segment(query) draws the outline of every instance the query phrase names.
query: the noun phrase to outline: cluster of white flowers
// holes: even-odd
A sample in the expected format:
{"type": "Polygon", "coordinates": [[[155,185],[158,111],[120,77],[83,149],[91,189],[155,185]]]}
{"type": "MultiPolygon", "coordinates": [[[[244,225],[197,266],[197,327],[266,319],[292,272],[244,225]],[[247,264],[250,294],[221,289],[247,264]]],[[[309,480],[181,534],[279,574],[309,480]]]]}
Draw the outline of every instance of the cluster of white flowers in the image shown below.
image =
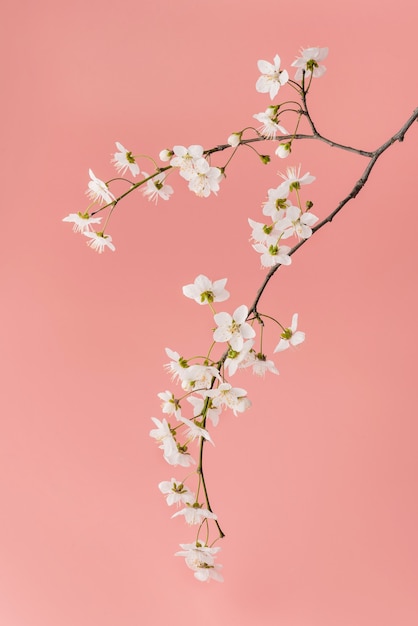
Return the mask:
{"type": "MultiPolygon", "coordinates": [[[[185,477],[161,481],[158,486],[168,505],[179,507],[172,517],[183,517],[189,525],[198,526],[195,542],[182,545],[176,556],[182,556],[198,581],[222,580],[221,566],[214,561],[220,549],[213,544],[225,535],[211,507],[203,467],[203,451],[205,443],[215,444],[207,426],[217,427],[222,415],[229,410],[236,416],[246,411],[251,405],[245,389],[232,385],[229,379],[240,370],[251,369],[255,375],[280,374],[275,364],[263,351],[263,331],[267,319],[280,327],[279,340],[273,352],[281,352],[304,341],[306,335],[298,329],[298,314],[294,314],[288,328],[271,316],[259,313],[254,304],[250,311],[244,303],[231,312],[216,312],[214,305],[229,299],[229,293],[225,288],[227,279],[212,281],[204,275],[198,275],[194,282],[183,287],[183,294],[200,305],[208,305],[213,315],[211,345],[205,356],[186,358],[170,348],[165,349],[170,360],[165,366],[172,379],[181,389],[179,395],[168,389],[159,393],[162,415],[161,419],[152,416],[153,426],[150,435],[161,449],[165,462],[174,467],[186,469],[185,477]],[[210,532],[215,526],[219,535],[210,542],[210,532]],[[223,354],[213,356],[220,345],[223,354]],[[260,329],[258,339],[256,329],[260,329]]],[[[249,127],[229,135],[228,144],[205,150],[202,145],[176,146],[161,151],[158,156],[165,165],[160,167],[152,157],[132,153],[118,141],[111,161],[119,175],[106,182],[96,177],[90,168],[87,192],[90,203],[85,211],[68,215],[64,220],[73,224],[73,230],[85,236],[90,247],[101,254],[106,248],[115,251],[111,236],[104,231],[120,200],[139,188],[145,198],[156,203],[160,200],[168,201],[175,191],[166,179],[176,170],[195,195],[205,198],[218,192],[227,167],[241,145],[250,144],[265,165],[271,161],[270,155],[258,153],[253,144],[257,141],[276,141],[279,136],[283,137],[274,153],[281,159],[290,155],[304,107],[312,79],[323,75],[326,69],[319,63],[327,56],[328,48],[306,48],[292,64],[297,70],[293,81],[286,69],[281,69],[281,58],[276,54],[272,63],[264,60],[257,61],[261,74],[256,83],[256,90],[274,99],[280,89],[287,85],[296,90],[301,98],[301,110],[287,109],[284,104],[271,104],[265,111],[252,115],[262,125],[257,129],[249,127]],[[233,153],[223,166],[214,166],[211,162],[212,154],[231,148],[233,153]],[[290,112],[297,115],[293,133],[289,133],[279,119],[290,112]],[[110,184],[117,180],[130,187],[118,197],[110,190],[110,184]],[[148,158],[156,169],[150,174],[139,167],[138,158],[148,158]],[[107,215],[103,227],[98,213],[107,209],[107,215]],[[245,131],[255,133],[256,137],[244,138],[245,131]],[[141,174],[142,178],[134,182],[125,176],[136,178],[141,174]]],[[[287,167],[279,186],[268,190],[268,200],[263,203],[263,214],[269,218],[269,224],[250,220],[252,246],[261,256],[261,266],[270,268],[278,264],[287,265],[291,263],[291,247],[282,244],[291,237],[306,239],[312,235],[312,229],[318,218],[309,211],[313,205],[309,199],[302,208],[299,190],[316,179],[308,173],[300,175],[301,167],[287,167]]]]}
{"type": "Polygon", "coordinates": [[[199,145],[192,145],[187,148],[183,146],[174,146],[172,151],[164,150],[160,153],[160,160],[165,161],[170,160],[171,167],[178,168],[181,177],[188,181],[188,188],[198,196],[203,197],[208,197],[211,192],[216,193],[219,189],[219,184],[223,176],[222,169],[211,166],[205,157],[203,147],[199,145]]]}
{"type": "MultiPolygon", "coordinates": [[[[236,416],[252,406],[245,389],[233,386],[227,379],[234,375],[238,370],[252,367],[253,373],[264,377],[266,372],[279,373],[274,363],[254,347],[256,332],[253,324],[263,316],[250,316],[246,305],[238,306],[233,313],[215,311],[214,304],[229,299],[229,294],[225,287],[227,279],[212,281],[204,275],[198,275],[194,282],[183,287],[183,294],[200,305],[209,304],[215,324],[212,346],[205,357],[184,358],[179,352],[166,348],[166,353],[170,360],[165,366],[173,381],[180,385],[182,391],[177,398],[170,389],[157,394],[161,401],[162,419],[151,417],[155,427],[150,432],[150,436],[155,439],[163,453],[163,458],[171,466],[189,468],[186,476],[180,479],[173,477],[158,484],[169,506],[175,505],[184,507],[172,514],[172,518],[183,516],[187,524],[199,526],[194,544],[181,544],[183,551],[175,553],[185,557],[187,565],[193,570],[199,581],[222,580],[219,565],[215,564],[215,555],[220,549],[208,544],[210,535],[209,522],[217,524],[219,534],[218,539],[223,536],[215,513],[211,509],[205,484],[203,480],[202,451],[205,441],[215,445],[207,427],[209,423],[216,428],[224,411],[230,410],[236,416]],[[214,344],[227,344],[226,352],[216,360],[211,355],[214,344]],[[195,441],[199,447],[198,461],[193,457],[190,449],[195,441]],[[200,531],[204,525],[206,532],[206,539],[204,543],[200,537],[200,531]],[[198,484],[194,489],[189,488],[191,480],[198,484]],[[191,414],[188,418],[183,413],[188,409],[191,414]]],[[[274,351],[282,351],[291,345],[295,346],[303,342],[305,334],[297,330],[297,314],[294,314],[290,328],[281,327],[280,340],[274,351]]]]}
{"type": "MultiPolygon", "coordinates": [[[[161,403],[162,419],[151,417],[154,427],[149,433],[162,451],[164,460],[171,466],[186,469],[186,476],[159,482],[159,489],[165,497],[168,506],[177,506],[173,518],[184,518],[187,524],[197,527],[196,537],[193,543],[181,544],[176,556],[182,556],[198,581],[222,581],[221,566],[215,562],[220,549],[213,544],[224,536],[217,516],[211,507],[203,464],[205,443],[215,445],[208,427],[216,427],[224,413],[230,410],[236,417],[252,406],[245,389],[232,385],[229,379],[240,370],[251,369],[255,375],[279,374],[276,364],[264,353],[263,335],[267,320],[280,326],[279,339],[273,354],[298,346],[305,340],[305,333],[298,329],[298,313],[293,314],[290,326],[284,326],[273,316],[261,313],[258,309],[259,300],[278,265],[291,265],[291,254],[317,230],[333,218],[349,198],[359,193],[358,182],[351,193],[325,220],[315,226],[319,218],[311,212],[312,200],[301,201],[301,188],[314,182],[315,178],[309,172],[301,175],[301,165],[289,167],[281,175],[282,181],[277,187],[269,189],[262,211],[267,223],[250,220],[252,247],[260,254],[261,266],[269,269],[250,309],[244,303],[231,312],[216,312],[214,305],[229,299],[229,293],[225,288],[227,279],[212,281],[204,275],[197,276],[194,283],[183,286],[183,294],[200,305],[208,305],[213,315],[211,344],[204,356],[186,358],[166,347],[166,353],[170,360],[165,366],[172,379],[182,389],[176,396],[171,389],[157,393],[161,403]],[[293,237],[297,242],[293,248],[282,243],[293,237]],[[218,534],[214,541],[210,536],[215,527],[218,534]],[[220,346],[224,354],[214,356],[220,346]]],[[[280,159],[288,158],[292,151],[293,142],[308,136],[297,132],[303,118],[311,129],[310,138],[322,140],[336,147],[370,157],[367,174],[380,154],[396,141],[400,141],[418,115],[416,111],[399,132],[374,152],[367,152],[330,141],[318,133],[309,113],[306,97],[314,78],[322,77],[327,69],[321,64],[328,54],[328,48],[310,47],[301,50],[300,55],[290,65],[296,69],[293,80],[282,66],[279,55],[274,55],[273,63],[259,59],[258,68],[261,74],[256,81],[256,90],[274,99],[282,89],[294,89],[300,99],[300,104],[292,99],[273,104],[253,116],[260,124],[259,129],[249,126],[230,134],[226,143],[207,149],[200,145],[176,146],[162,150],[158,156],[165,165],[160,167],[152,157],[133,153],[118,142],[111,161],[119,176],[106,181],[97,178],[90,168],[86,193],[90,203],[84,211],[69,214],[62,221],[72,223],[74,232],[83,234],[89,247],[101,254],[105,249],[116,250],[111,237],[105,230],[119,202],[139,188],[148,201],[169,200],[175,191],[166,179],[176,170],[196,196],[205,198],[218,192],[227,168],[241,146],[250,147],[265,165],[271,161],[270,155],[259,153],[255,147],[258,142],[280,142],[274,153],[280,159]],[[134,183],[125,176],[138,177],[141,172],[138,162],[139,157],[149,159],[156,169],[150,174],[142,170],[142,178],[134,183]],[[229,158],[220,166],[212,165],[212,158],[216,153],[223,154],[224,150],[231,152],[229,158]],[[115,181],[130,186],[117,197],[109,185],[115,181]],[[290,134],[280,121],[285,117],[297,117],[290,134]],[[104,225],[98,213],[107,209],[104,225]]]]}
{"type": "MultiPolygon", "coordinates": [[[[101,254],[106,248],[115,251],[111,236],[105,232],[110,216],[120,200],[137,188],[142,188],[143,196],[156,203],[160,199],[168,201],[175,190],[166,182],[171,170],[178,169],[180,176],[187,181],[189,189],[198,196],[206,198],[212,193],[217,195],[226,167],[211,166],[210,156],[217,149],[205,150],[202,145],[180,146],[176,145],[171,149],[163,149],[159,154],[160,160],[170,165],[160,168],[152,158],[144,155],[136,155],[119,142],[115,142],[117,150],[113,155],[111,161],[120,176],[116,178],[125,181],[131,185],[127,191],[117,198],[110,190],[109,185],[113,180],[106,182],[96,177],[90,168],[89,173],[90,179],[86,193],[91,202],[85,211],[70,214],[62,220],[72,223],[74,231],[82,233],[87,239],[87,244],[101,254]],[[149,158],[154,164],[156,169],[151,175],[142,170],[143,179],[135,183],[123,177],[128,174],[135,178],[142,172],[137,161],[139,157],[149,158]],[[93,225],[101,223],[101,217],[95,215],[106,208],[110,209],[104,226],[100,231],[93,230],[93,225]]],[[[276,54],[272,63],[264,60],[258,60],[258,67],[261,74],[256,83],[256,90],[261,93],[268,93],[273,100],[283,85],[290,84],[301,92],[305,77],[315,78],[324,75],[325,67],[319,64],[328,54],[328,48],[308,48],[301,50],[301,55],[291,65],[297,68],[294,80],[302,80],[301,86],[290,80],[288,71],[281,68],[281,58],[276,54]]],[[[275,140],[278,134],[288,136],[288,140],[278,146],[274,153],[280,158],[285,158],[290,155],[293,138],[280,123],[281,105],[275,104],[268,107],[265,111],[253,115],[261,124],[257,132],[260,137],[269,140],[275,140]]],[[[262,266],[290,263],[287,246],[280,247],[270,244],[271,252],[264,251],[265,243],[263,239],[255,244],[262,255],[262,266]]],[[[228,144],[235,149],[243,142],[243,130],[231,134],[228,139],[228,144]]],[[[312,220],[304,212],[298,224],[310,227],[312,220]]],[[[262,163],[268,163],[271,158],[267,155],[260,155],[262,163]]],[[[308,230],[301,227],[297,234],[303,238],[308,230]]],[[[300,184],[305,184],[301,178],[300,184]]]]}
{"type": "Polygon", "coordinates": [[[249,223],[252,229],[251,239],[255,241],[253,247],[261,256],[261,267],[271,267],[278,264],[291,265],[290,246],[282,245],[282,241],[294,236],[300,239],[308,239],[312,234],[312,226],[318,221],[318,217],[311,213],[310,209],[313,205],[311,201],[307,201],[303,211],[301,204],[299,191],[301,186],[312,183],[316,178],[308,173],[300,176],[300,168],[292,167],[287,168],[286,174],[280,174],[284,180],[278,187],[268,190],[268,199],[263,206],[263,214],[271,219],[269,224],[262,223],[249,219],[249,223]],[[298,206],[291,204],[289,195],[294,192],[298,206]]]}

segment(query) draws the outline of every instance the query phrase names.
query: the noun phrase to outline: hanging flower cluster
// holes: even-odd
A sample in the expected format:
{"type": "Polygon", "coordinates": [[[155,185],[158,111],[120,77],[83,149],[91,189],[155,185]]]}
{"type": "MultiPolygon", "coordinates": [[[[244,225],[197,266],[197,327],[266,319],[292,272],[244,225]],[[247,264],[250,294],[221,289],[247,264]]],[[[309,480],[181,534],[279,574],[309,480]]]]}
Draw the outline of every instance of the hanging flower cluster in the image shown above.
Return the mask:
{"type": "Polygon", "coordinates": [[[257,128],[250,126],[230,134],[226,143],[205,150],[202,145],[176,146],[159,151],[161,166],[150,156],[133,153],[118,141],[111,160],[119,176],[105,181],[98,179],[90,168],[86,193],[90,202],[85,210],[69,215],[62,220],[73,224],[73,231],[86,237],[88,246],[100,253],[116,248],[106,228],[118,204],[138,188],[149,201],[170,200],[175,190],[167,180],[175,171],[195,196],[205,198],[218,192],[228,167],[239,150],[251,149],[263,164],[271,163],[271,155],[258,152],[255,145],[261,142],[279,143],[273,152],[280,159],[289,158],[294,142],[300,139],[314,139],[368,158],[369,163],[350,194],[343,199],[334,210],[318,224],[318,217],[311,212],[313,202],[309,199],[302,200],[302,188],[316,180],[309,172],[301,174],[301,166],[289,166],[281,176],[282,182],[270,189],[262,206],[263,222],[250,220],[252,248],[259,254],[262,268],[269,268],[251,307],[242,304],[232,312],[216,311],[214,306],[229,299],[225,278],[214,281],[203,275],[198,275],[194,282],[183,287],[183,294],[200,305],[208,305],[213,316],[210,348],[202,356],[184,357],[174,350],[165,348],[169,361],[165,366],[172,379],[180,388],[179,393],[168,390],[159,393],[162,413],[161,419],[152,417],[154,428],[149,432],[162,451],[164,460],[176,469],[176,476],[158,483],[168,505],[178,509],[171,517],[183,517],[187,524],[198,527],[193,542],[181,544],[176,556],[182,556],[198,581],[222,580],[221,565],[215,562],[220,549],[215,543],[224,536],[217,514],[212,509],[203,465],[205,444],[215,445],[211,430],[228,411],[238,416],[252,406],[246,390],[229,382],[238,370],[249,369],[258,376],[279,373],[275,363],[263,351],[263,337],[266,321],[276,324],[279,331],[274,354],[303,343],[305,335],[298,327],[298,313],[293,314],[290,326],[284,326],[273,316],[259,312],[258,303],[269,281],[280,266],[291,265],[291,255],[320,228],[331,221],[347,202],[355,197],[366,182],[372,168],[380,155],[396,141],[402,141],[406,132],[418,117],[417,109],[400,131],[373,152],[354,148],[329,140],[318,132],[308,110],[307,97],[313,79],[323,76],[326,70],[322,63],[328,53],[328,48],[311,47],[302,50],[291,66],[297,69],[293,80],[282,66],[280,57],[275,55],[273,62],[258,60],[259,75],[255,89],[272,100],[285,89],[293,89],[299,98],[269,105],[264,111],[252,115],[261,125],[257,128]],[[117,197],[111,189],[113,181],[123,181],[128,188],[117,197]],[[227,161],[217,165],[212,164],[213,155],[231,151],[227,161]],[[139,159],[151,160],[154,170],[150,175],[139,166],[139,159]],[[301,134],[298,130],[303,119],[307,124],[311,134],[301,134]],[[285,115],[287,127],[293,119],[292,132],[287,131],[281,120],[285,115]],[[102,211],[108,212],[102,226],[102,211]],[[216,354],[219,345],[224,353],[216,354]],[[291,239],[295,242],[292,248],[288,244],[291,239]]]}
{"type": "MultiPolygon", "coordinates": [[[[263,377],[266,372],[279,373],[273,361],[266,358],[262,348],[264,324],[263,315],[259,313],[250,316],[246,305],[238,306],[233,313],[215,311],[214,304],[229,299],[229,294],[225,287],[227,279],[212,281],[204,275],[198,275],[193,283],[183,287],[183,294],[201,305],[207,304],[212,311],[214,324],[211,346],[205,356],[188,358],[166,347],[166,353],[170,360],[165,366],[173,381],[180,385],[182,391],[175,395],[170,389],[159,393],[163,415],[162,419],[151,417],[155,427],[150,432],[150,436],[155,439],[163,453],[164,460],[170,465],[187,469],[186,475],[179,478],[173,477],[160,483],[159,487],[169,506],[183,507],[175,512],[172,517],[183,516],[187,524],[198,526],[194,543],[181,545],[183,550],[175,554],[185,557],[187,566],[193,570],[196,578],[201,581],[212,579],[222,581],[221,566],[215,563],[215,557],[221,548],[213,547],[215,542],[224,536],[217,518],[211,507],[203,467],[203,446],[208,442],[214,445],[208,426],[217,427],[221,416],[230,410],[236,416],[251,407],[246,390],[232,385],[230,379],[239,369],[252,368],[252,372],[263,377]],[[224,354],[218,358],[212,355],[217,344],[223,344],[224,354]],[[214,541],[209,541],[213,524],[219,533],[214,541]],[[256,327],[260,328],[259,345],[255,345],[256,327]],[[197,454],[193,455],[191,449],[194,443],[197,454]]],[[[294,314],[291,327],[286,328],[269,316],[265,316],[279,325],[282,331],[275,351],[282,351],[290,345],[297,345],[305,340],[304,332],[297,331],[297,314],[294,314]]]]}

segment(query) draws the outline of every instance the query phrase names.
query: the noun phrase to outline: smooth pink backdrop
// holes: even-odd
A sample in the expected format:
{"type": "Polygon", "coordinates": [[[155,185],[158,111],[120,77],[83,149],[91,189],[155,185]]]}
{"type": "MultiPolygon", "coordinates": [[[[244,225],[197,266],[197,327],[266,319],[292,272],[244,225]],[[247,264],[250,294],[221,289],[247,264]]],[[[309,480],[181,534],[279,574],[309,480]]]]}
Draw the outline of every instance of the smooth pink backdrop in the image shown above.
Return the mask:
{"type": "Polygon", "coordinates": [[[173,176],[175,193],[170,203],[151,204],[139,194],[122,205],[109,228],[118,251],[98,256],[60,220],[68,213],[84,209],[89,166],[103,179],[113,175],[110,159],[115,140],[156,157],[162,148],[199,142],[207,147],[224,142],[229,133],[252,123],[252,115],[268,107],[269,98],[255,92],[258,59],[280,54],[287,68],[302,46],[330,46],[326,76],[315,84],[309,102],[319,130],[336,140],[372,150],[397,131],[416,106],[416,4],[411,0],[252,2],[248,0],[74,1],[41,0],[8,5],[2,22],[3,220],[1,255],[2,318],[1,322],[0,553],[0,624],[6,626],[128,626],[196,623],[200,626],[414,626],[418,623],[417,382],[416,126],[380,159],[361,195],[295,256],[291,267],[281,270],[266,294],[262,309],[287,321],[296,310],[308,341],[277,359],[281,375],[258,381],[245,371],[235,383],[247,388],[254,404],[250,412],[225,418],[214,434],[217,448],[208,451],[207,468],[212,500],[227,535],[222,544],[225,583],[199,584],[174,552],[194,535],[181,519],[173,519],[156,485],[172,473],[148,435],[152,415],[160,416],[158,392],[171,387],[163,368],[165,345],[186,355],[207,347],[211,322],[209,312],[182,297],[181,287],[201,272],[218,279],[226,275],[232,296],[227,310],[251,300],[264,275],[249,242],[248,216],[257,220],[268,188],[278,185],[277,170],[298,162],[318,178],[310,191],[317,215],[325,216],[350,189],[365,165],[361,158],[311,142],[299,143],[290,159],[263,167],[249,150],[238,156],[217,198],[197,199],[173,176]]]}

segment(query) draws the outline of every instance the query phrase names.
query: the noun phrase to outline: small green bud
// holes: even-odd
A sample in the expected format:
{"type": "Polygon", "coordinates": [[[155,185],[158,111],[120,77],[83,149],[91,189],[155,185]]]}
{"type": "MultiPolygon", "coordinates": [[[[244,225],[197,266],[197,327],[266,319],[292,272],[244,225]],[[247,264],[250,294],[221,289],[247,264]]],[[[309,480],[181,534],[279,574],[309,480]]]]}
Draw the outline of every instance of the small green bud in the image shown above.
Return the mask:
{"type": "Polygon", "coordinates": [[[313,204],[313,202],[309,200],[307,201],[306,202],[306,210],[310,210],[312,208],[313,204]]]}
{"type": "Polygon", "coordinates": [[[261,160],[263,164],[268,164],[271,160],[271,159],[269,155],[259,155],[261,160]]]}

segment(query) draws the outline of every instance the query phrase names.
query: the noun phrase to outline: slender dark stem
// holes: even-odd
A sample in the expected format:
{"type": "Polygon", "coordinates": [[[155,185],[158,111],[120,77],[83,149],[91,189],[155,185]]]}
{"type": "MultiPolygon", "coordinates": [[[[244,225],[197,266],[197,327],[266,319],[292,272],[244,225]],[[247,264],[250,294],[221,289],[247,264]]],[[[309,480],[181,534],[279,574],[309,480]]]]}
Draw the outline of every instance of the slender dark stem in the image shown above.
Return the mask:
{"type": "MultiPolygon", "coordinates": [[[[381,155],[392,145],[397,141],[402,142],[407,131],[418,118],[418,107],[397,133],[390,138],[372,153],[370,160],[362,175],[355,184],[350,192],[337,206],[331,213],[312,229],[312,236],[322,228],[325,224],[330,223],[333,219],[350,200],[354,199],[365,185],[374,166],[381,155]]],[[[269,270],[249,310],[249,315],[257,313],[257,305],[267,285],[273,276],[280,267],[280,265],[276,265],[269,270]]],[[[299,249],[311,238],[302,240],[291,249],[289,256],[293,255],[299,249]]]]}
{"type": "MultiPolygon", "coordinates": [[[[270,139],[263,136],[242,140],[240,144],[248,144],[263,141],[277,141],[277,139],[284,141],[292,139],[299,140],[311,139],[325,142],[327,145],[358,154],[358,155],[371,158],[374,154],[373,152],[364,150],[338,143],[329,139],[318,133],[310,135],[306,134],[299,134],[293,135],[294,134],[282,135],[276,139],[270,139]]],[[[232,147],[228,144],[221,144],[213,148],[205,151],[205,154],[210,154],[222,151],[232,147]]]]}
{"type": "MultiPolygon", "coordinates": [[[[202,486],[204,491],[207,508],[209,511],[213,512],[210,503],[207,489],[203,469],[203,449],[205,442],[205,440],[202,436],[200,444],[199,461],[197,471],[200,476],[202,486]]],[[[222,530],[217,520],[214,520],[219,532],[220,538],[224,538],[225,534],[222,530]]]]}

